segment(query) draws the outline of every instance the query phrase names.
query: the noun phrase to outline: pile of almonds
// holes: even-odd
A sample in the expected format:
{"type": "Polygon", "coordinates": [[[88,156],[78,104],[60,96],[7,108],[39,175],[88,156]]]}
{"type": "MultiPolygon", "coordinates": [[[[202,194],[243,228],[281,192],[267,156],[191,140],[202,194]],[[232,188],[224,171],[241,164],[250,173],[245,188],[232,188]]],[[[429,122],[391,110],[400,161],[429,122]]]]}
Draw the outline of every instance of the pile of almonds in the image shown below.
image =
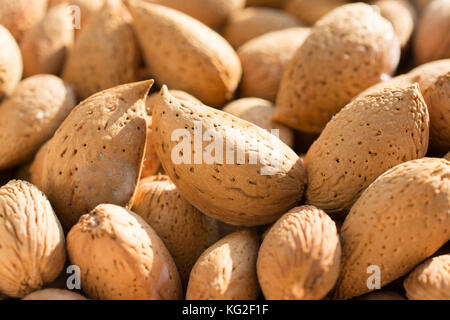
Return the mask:
{"type": "Polygon", "coordinates": [[[450,25],[450,1],[377,0],[360,2],[340,0],[0,0],[0,298],[28,300],[145,299],[229,300],[280,299],[450,300],[450,25]]]}

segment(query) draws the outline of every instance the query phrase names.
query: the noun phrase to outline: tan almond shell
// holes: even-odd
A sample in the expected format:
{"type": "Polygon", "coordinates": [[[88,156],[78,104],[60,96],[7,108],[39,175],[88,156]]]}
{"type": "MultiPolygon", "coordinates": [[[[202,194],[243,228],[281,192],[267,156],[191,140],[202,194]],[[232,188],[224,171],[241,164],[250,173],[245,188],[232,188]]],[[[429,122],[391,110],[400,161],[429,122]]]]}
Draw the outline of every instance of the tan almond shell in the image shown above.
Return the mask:
{"type": "Polygon", "coordinates": [[[285,143],[288,146],[292,148],[294,144],[294,133],[291,129],[281,124],[271,121],[271,117],[274,111],[274,105],[269,101],[258,98],[241,98],[226,105],[222,110],[235,116],[252,123],[270,132],[273,129],[279,129],[279,139],[285,143]]]}
{"type": "Polygon", "coordinates": [[[342,0],[313,0],[315,1],[307,0],[289,0],[284,7],[285,11],[290,13],[308,25],[313,25],[322,17],[329,12],[338,7],[344,5],[348,3],[348,1],[342,0]]]}
{"type": "Polygon", "coordinates": [[[109,203],[129,207],[131,205],[140,176],[145,151],[146,139],[146,127],[145,98],[153,81],[145,81],[118,86],[98,93],[85,100],[74,109],[57,131],[47,146],[47,154],[44,158],[43,189],[52,203],[64,227],[69,228],[77,222],[80,216],[91,210],[101,203],[109,203]]]}
{"type": "Polygon", "coordinates": [[[406,294],[409,300],[450,300],[450,254],[447,254],[431,258],[417,267],[404,281],[404,287],[406,290],[406,294]]]}
{"type": "Polygon", "coordinates": [[[183,285],[186,286],[188,281],[190,272],[198,257],[211,245],[219,240],[219,234],[217,221],[204,215],[183,198],[176,187],[167,176],[161,175],[157,175],[141,180],[137,189],[136,196],[132,210],[141,216],[155,231],[162,239],[173,258],[178,268],[183,285]]]}
{"type": "Polygon", "coordinates": [[[169,7],[182,12],[198,20],[208,26],[212,28],[218,27],[224,23],[233,11],[243,8],[245,6],[246,0],[191,0],[187,1],[183,0],[148,0],[151,2],[169,7]]]}
{"type": "Polygon", "coordinates": [[[427,6],[420,20],[414,42],[414,52],[416,60],[420,64],[439,59],[450,58],[450,35],[448,31],[450,28],[450,2],[446,0],[435,0],[427,6]]]}
{"type": "Polygon", "coordinates": [[[25,300],[42,300],[40,301],[49,300],[60,300],[58,301],[67,300],[88,300],[87,298],[75,292],[67,290],[60,289],[46,288],[48,289],[44,289],[33,292],[22,299],[25,300]]]}
{"type": "Polygon", "coordinates": [[[23,68],[23,64],[20,49],[17,43],[9,31],[4,27],[0,24],[0,48],[2,48],[0,51],[0,103],[3,98],[11,93],[22,78],[23,68]]]}
{"type": "MultiPolygon", "coordinates": [[[[253,226],[267,224],[275,220],[293,206],[301,199],[306,181],[304,169],[295,152],[270,133],[246,121],[229,114],[204,105],[196,105],[172,97],[164,85],[159,99],[153,111],[153,140],[165,171],[186,199],[204,214],[234,225],[253,226]],[[214,131],[217,138],[222,137],[224,142],[222,151],[223,155],[222,164],[218,163],[209,164],[202,160],[200,164],[194,164],[193,148],[206,148],[211,143],[207,141],[198,142],[189,152],[182,156],[186,161],[176,165],[172,159],[172,155],[179,146],[177,141],[172,141],[171,136],[175,130],[193,130],[199,121],[202,128],[202,134],[214,131]],[[231,146],[233,150],[227,154],[232,154],[233,159],[226,159],[227,151],[231,146]],[[248,159],[252,154],[256,160],[252,165],[248,159]],[[245,156],[245,161],[238,161],[238,155],[245,156]]],[[[183,140],[193,137],[193,133],[183,140]]]]}
{"type": "Polygon", "coordinates": [[[398,63],[400,54],[400,45],[390,22],[381,17],[373,7],[362,3],[356,3],[343,6],[334,10],[318,21],[312,29],[311,34],[297,51],[284,72],[277,98],[276,109],[273,119],[298,130],[310,133],[320,133],[330,119],[355,96],[367,88],[380,81],[385,76],[394,72],[398,63]]]}
{"type": "Polygon", "coordinates": [[[430,117],[430,143],[434,148],[444,151],[450,150],[450,70],[435,79],[435,81],[423,88],[423,95],[429,111],[430,117]]]}
{"type": "Polygon", "coordinates": [[[200,22],[178,11],[158,5],[137,1],[129,0],[129,7],[134,19],[134,27],[143,51],[145,60],[149,71],[159,84],[165,84],[174,89],[183,90],[199,99],[205,103],[214,107],[219,107],[232,98],[240,80],[242,71],[239,59],[232,47],[217,33],[200,22]]]}
{"type": "Polygon", "coordinates": [[[71,263],[80,267],[82,287],[87,296],[94,299],[109,300],[168,300],[180,299],[182,294],[181,282],[174,262],[163,242],[152,228],[138,215],[124,208],[115,205],[103,204],[98,206],[88,214],[82,216],[77,224],[72,228],[67,237],[67,247],[71,263]]]}
{"type": "Polygon", "coordinates": [[[340,277],[338,281],[335,297],[339,299],[347,299],[369,292],[367,282],[370,275],[367,271],[368,266],[374,265],[379,267],[381,271],[381,287],[403,276],[422,261],[432,255],[450,239],[450,214],[450,162],[443,159],[431,158],[423,158],[401,164],[387,171],[367,188],[352,208],[344,223],[340,233],[343,252],[340,277]]]}
{"type": "Polygon", "coordinates": [[[26,32],[20,45],[24,66],[24,77],[28,77],[37,74],[53,74],[58,75],[61,71],[64,64],[67,53],[72,46],[74,41],[74,30],[67,2],[50,9],[43,19],[26,32]]]}
{"type": "Polygon", "coordinates": [[[50,203],[44,194],[31,184],[23,181],[13,180],[0,188],[0,292],[10,297],[21,298],[49,283],[56,279],[61,272],[66,261],[65,243],[63,231],[50,203]]]}
{"type": "Polygon", "coordinates": [[[338,277],[341,252],[339,238],[335,223],[325,212],[312,206],[303,206],[292,209],[276,222],[270,229],[264,239],[258,254],[257,267],[258,278],[265,298],[271,300],[316,300],[324,298],[333,287],[338,277]]]}
{"type": "Polygon", "coordinates": [[[446,72],[450,72],[450,59],[443,59],[426,63],[415,68],[406,74],[402,74],[378,83],[368,88],[358,95],[358,97],[374,93],[384,88],[407,87],[415,83],[418,83],[423,96],[425,88],[433,84],[440,75],[446,72]]]}
{"type": "Polygon", "coordinates": [[[20,42],[23,35],[44,17],[47,9],[47,0],[0,0],[0,24],[7,28],[18,42],[20,42]]]}
{"type": "Polygon", "coordinates": [[[327,125],[318,139],[313,143],[306,156],[304,163],[308,179],[306,194],[307,202],[329,212],[338,212],[350,209],[361,194],[376,178],[389,169],[403,162],[424,157],[427,151],[429,135],[429,117],[426,105],[416,84],[406,88],[383,89],[374,94],[359,98],[354,100],[339,112],[327,125]]]}
{"type": "Polygon", "coordinates": [[[400,294],[399,293],[383,289],[378,291],[358,297],[357,300],[406,300],[406,298],[400,294]]]}
{"type": "Polygon", "coordinates": [[[242,45],[238,50],[238,54],[241,61],[243,72],[241,83],[239,89],[239,95],[242,97],[256,97],[269,100],[275,102],[281,80],[286,66],[298,48],[304,41],[310,32],[310,28],[299,27],[275,31],[262,35],[251,40],[242,45]]]}
{"type": "Polygon", "coordinates": [[[1,143],[0,152],[0,169],[8,168],[25,163],[35,154],[41,145],[51,137],[76,104],[76,97],[73,89],[56,76],[50,75],[36,75],[25,79],[17,85],[13,93],[7,98],[3,102],[0,106],[0,139],[1,143]]]}
{"type": "Polygon", "coordinates": [[[29,168],[30,178],[30,182],[40,189],[41,190],[43,190],[44,182],[43,178],[44,172],[44,165],[46,164],[45,157],[46,157],[48,152],[47,148],[49,144],[50,139],[42,145],[36,154],[29,168]]]}
{"type": "Polygon", "coordinates": [[[190,275],[186,296],[186,300],[256,300],[260,292],[256,272],[256,263],[259,246],[259,237],[255,232],[249,231],[239,231],[231,234],[221,239],[205,251],[200,257],[195,264],[190,275]]]}
{"type": "MultiPolygon", "coordinates": [[[[184,91],[180,90],[169,90],[169,93],[174,97],[178,99],[197,104],[203,104],[201,101],[188,93],[184,91]]],[[[160,93],[156,92],[150,95],[149,95],[146,101],[147,114],[152,115],[152,111],[154,106],[159,98],[159,94],[160,93]]]]}
{"type": "Polygon", "coordinates": [[[229,18],[223,29],[222,33],[225,39],[236,49],[248,41],[269,32],[301,26],[301,24],[295,17],[279,9],[258,7],[251,7],[234,11],[229,18]]]}
{"type": "Polygon", "coordinates": [[[131,16],[123,4],[117,0],[105,2],[105,6],[95,14],[80,34],[73,48],[69,54],[63,72],[63,79],[74,86],[80,99],[85,99],[95,93],[118,85],[138,81],[140,58],[140,51],[131,26],[131,16]]]}
{"type": "Polygon", "coordinates": [[[392,23],[395,32],[400,42],[401,47],[405,50],[409,43],[414,31],[417,18],[415,10],[412,4],[407,0],[378,0],[374,3],[380,10],[380,14],[392,23]]]}

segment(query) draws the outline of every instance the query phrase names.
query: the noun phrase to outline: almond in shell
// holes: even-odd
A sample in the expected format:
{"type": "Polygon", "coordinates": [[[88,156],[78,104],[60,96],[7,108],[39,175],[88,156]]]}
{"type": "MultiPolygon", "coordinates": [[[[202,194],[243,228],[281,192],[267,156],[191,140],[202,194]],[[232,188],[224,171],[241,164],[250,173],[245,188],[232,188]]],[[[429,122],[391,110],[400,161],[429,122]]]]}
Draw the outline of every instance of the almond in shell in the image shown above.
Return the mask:
{"type": "Polygon", "coordinates": [[[19,47],[17,43],[9,31],[4,27],[0,25],[0,97],[0,101],[7,95],[11,93],[22,78],[23,69],[23,65],[21,53],[19,47]]]}

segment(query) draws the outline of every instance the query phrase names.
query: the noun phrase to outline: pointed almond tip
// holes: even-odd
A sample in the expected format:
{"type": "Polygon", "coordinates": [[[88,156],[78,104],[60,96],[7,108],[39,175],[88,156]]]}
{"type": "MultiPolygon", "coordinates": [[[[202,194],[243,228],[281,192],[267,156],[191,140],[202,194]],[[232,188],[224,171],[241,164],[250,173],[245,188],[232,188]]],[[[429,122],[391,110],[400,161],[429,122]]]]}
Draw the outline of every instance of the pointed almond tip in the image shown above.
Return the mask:
{"type": "Polygon", "coordinates": [[[161,88],[160,93],[161,96],[166,96],[170,95],[170,93],[167,86],[165,85],[164,84],[161,88]]]}

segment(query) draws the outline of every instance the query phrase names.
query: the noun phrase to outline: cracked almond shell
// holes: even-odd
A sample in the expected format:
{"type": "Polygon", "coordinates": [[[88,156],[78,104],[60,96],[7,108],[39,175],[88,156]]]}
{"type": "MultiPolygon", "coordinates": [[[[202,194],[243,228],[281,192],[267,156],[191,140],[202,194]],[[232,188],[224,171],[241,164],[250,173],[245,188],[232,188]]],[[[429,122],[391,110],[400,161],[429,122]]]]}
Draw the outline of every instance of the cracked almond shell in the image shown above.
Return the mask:
{"type": "Polygon", "coordinates": [[[28,77],[37,74],[59,74],[64,64],[66,56],[74,41],[74,31],[68,5],[69,4],[65,3],[49,9],[45,17],[25,34],[20,45],[24,66],[24,77],[28,77]]]}
{"type": "Polygon", "coordinates": [[[17,85],[13,93],[3,101],[0,107],[0,169],[10,168],[22,164],[30,159],[43,143],[51,137],[76,104],[76,97],[73,89],[56,76],[40,74],[25,79],[17,85]]]}
{"type": "Polygon", "coordinates": [[[153,142],[165,171],[185,198],[198,209],[205,214],[233,225],[253,226],[266,224],[272,222],[293,206],[301,199],[306,181],[303,166],[295,152],[270,133],[246,121],[229,114],[204,105],[198,105],[179,100],[171,96],[166,87],[163,87],[153,112],[153,142]],[[196,126],[201,127],[202,135],[209,131],[218,141],[208,149],[209,141],[195,142],[194,149],[203,157],[195,156],[189,142],[192,138],[196,126]],[[188,134],[183,134],[178,141],[172,141],[171,136],[177,130],[189,130],[188,134]],[[213,149],[217,149],[217,156],[212,156],[213,149]],[[183,151],[187,141],[188,148],[183,151]],[[249,161],[250,155],[254,161],[249,161]],[[222,137],[223,143],[219,143],[222,137]]]}
{"type": "Polygon", "coordinates": [[[233,11],[243,8],[245,6],[246,0],[187,0],[189,1],[181,0],[150,0],[150,2],[166,6],[182,12],[200,21],[206,25],[212,28],[218,27],[224,23],[233,11]]]}
{"type": "Polygon", "coordinates": [[[310,32],[310,28],[298,27],[274,31],[255,38],[242,45],[238,50],[238,54],[241,61],[243,73],[239,91],[239,95],[243,97],[255,97],[275,101],[284,70],[297,49],[304,41],[310,32]]]}
{"type": "Polygon", "coordinates": [[[342,6],[332,11],[317,22],[312,29],[311,33],[294,55],[284,72],[276,102],[276,109],[273,119],[298,130],[310,133],[320,133],[331,118],[354,97],[367,88],[382,80],[382,78],[393,73],[398,65],[400,54],[400,44],[395,34],[391,23],[385,19],[371,6],[361,3],[355,3],[342,6]]]}
{"type": "Polygon", "coordinates": [[[337,229],[335,224],[325,212],[312,206],[303,206],[292,209],[276,222],[269,230],[265,236],[258,255],[257,266],[258,278],[265,298],[271,300],[316,300],[324,298],[334,286],[339,274],[339,269],[341,250],[337,229]]]}
{"type": "Polygon", "coordinates": [[[106,1],[102,9],[92,16],[89,22],[80,34],[73,48],[69,53],[63,72],[63,79],[74,86],[80,99],[85,99],[95,93],[118,85],[137,81],[138,77],[140,60],[140,51],[131,24],[131,17],[125,6],[118,0],[106,1]]]}
{"type": "Polygon", "coordinates": [[[450,26],[450,2],[447,0],[435,0],[428,5],[422,15],[419,23],[414,41],[414,52],[416,60],[420,64],[439,59],[450,58],[450,36],[449,32],[450,26]]]}
{"type": "Polygon", "coordinates": [[[90,298],[105,300],[172,300],[181,298],[182,290],[178,272],[171,256],[162,241],[153,229],[138,215],[124,208],[115,205],[103,204],[98,206],[88,214],[82,216],[77,224],[72,228],[67,237],[67,247],[71,262],[80,267],[82,289],[90,298]]]}
{"type": "Polygon", "coordinates": [[[431,258],[417,267],[404,281],[404,287],[406,291],[406,294],[409,300],[450,300],[450,254],[447,254],[431,258]]]}
{"type": "Polygon", "coordinates": [[[22,78],[23,68],[23,64],[20,49],[17,43],[9,31],[1,25],[0,26],[0,98],[0,103],[3,98],[11,93],[22,78]]]}
{"type": "Polygon", "coordinates": [[[305,158],[304,164],[308,179],[306,194],[307,202],[329,212],[338,212],[350,209],[361,194],[376,178],[389,169],[403,162],[424,157],[427,151],[429,135],[429,117],[426,105],[416,84],[409,87],[395,89],[383,89],[371,95],[355,99],[337,114],[327,125],[320,136],[312,145],[305,158]]]}
{"type": "Polygon", "coordinates": [[[272,8],[250,7],[237,10],[232,13],[223,29],[222,33],[225,39],[236,49],[248,41],[269,32],[290,28],[297,27],[301,25],[299,21],[293,16],[281,10],[272,8]]]}
{"type": "Polygon", "coordinates": [[[146,143],[146,124],[145,99],[153,80],[145,81],[118,86],[98,93],[85,100],[74,109],[59,128],[48,144],[43,166],[43,190],[49,198],[59,216],[64,227],[69,228],[77,222],[80,216],[93,209],[101,203],[110,203],[128,207],[131,206],[137,184],[140,178],[146,143]]]}
{"type": "Polygon", "coordinates": [[[132,210],[141,216],[155,231],[161,238],[172,255],[181,277],[183,285],[187,285],[190,272],[198,257],[211,245],[219,239],[219,234],[217,221],[204,215],[183,198],[176,187],[167,176],[162,175],[158,175],[143,179],[139,182],[134,203],[132,210]]]}
{"type": "Polygon", "coordinates": [[[190,275],[186,296],[186,300],[257,300],[260,290],[256,273],[256,262],[259,246],[259,237],[254,231],[239,231],[231,234],[221,239],[205,251],[200,257],[195,264],[190,275]]]}
{"type": "Polygon", "coordinates": [[[63,231],[50,203],[44,194],[31,184],[23,181],[13,180],[0,188],[0,293],[16,298],[21,298],[49,283],[56,279],[61,272],[66,261],[65,243],[63,231]]]}
{"type": "Polygon", "coordinates": [[[39,301],[48,300],[60,300],[58,301],[67,300],[88,300],[88,299],[81,295],[75,292],[68,290],[60,289],[46,288],[48,289],[44,289],[33,292],[22,299],[25,300],[41,300],[39,301]]]}
{"type": "Polygon", "coordinates": [[[178,11],[162,6],[139,1],[129,0],[129,7],[134,19],[134,25],[137,36],[144,54],[144,58],[149,71],[159,84],[165,84],[174,89],[183,90],[199,99],[203,102],[214,107],[219,107],[232,98],[240,80],[242,72],[239,58],[231,46],[218,34],[200,22],[178,11]]]}
{"type": "Polygon", "coordinates": [[[361,295],[370,291],[367,286],[368,277],[367,268],[372,265],[379,266],[381,273],[380,285],[383,286],[403,276],[425,259],[431,256],[443,245],[450,240],[450,162],[442,159],[432,158],[423,158],[401,164],[387,171],[373,182],[364,192],[352,208],[344,223],[340,233],[343,253],[342,258],[340,278],[338,280],[335,298],[346,299],[361,295]]]}
{"type": "Polygon", "coordinates": [[[0,24],[7,28],[18,42],[20,42],[24,34],[43,18],[47,9],[47,0],[0,0],[0,24]]]}
{"type": "Polygon", "coordinates": [[[222,110],[235,116],[252,123],[270,132],[272,128],[279,130],[279,139],[285,143],[288,146],[292,148],[294,143],[294,133],[290,128],[275,122],[271,121],[271,117],[274,111],[274,105],[269,101],[258,98],[241,98],[226,105],[222,110]]]}

